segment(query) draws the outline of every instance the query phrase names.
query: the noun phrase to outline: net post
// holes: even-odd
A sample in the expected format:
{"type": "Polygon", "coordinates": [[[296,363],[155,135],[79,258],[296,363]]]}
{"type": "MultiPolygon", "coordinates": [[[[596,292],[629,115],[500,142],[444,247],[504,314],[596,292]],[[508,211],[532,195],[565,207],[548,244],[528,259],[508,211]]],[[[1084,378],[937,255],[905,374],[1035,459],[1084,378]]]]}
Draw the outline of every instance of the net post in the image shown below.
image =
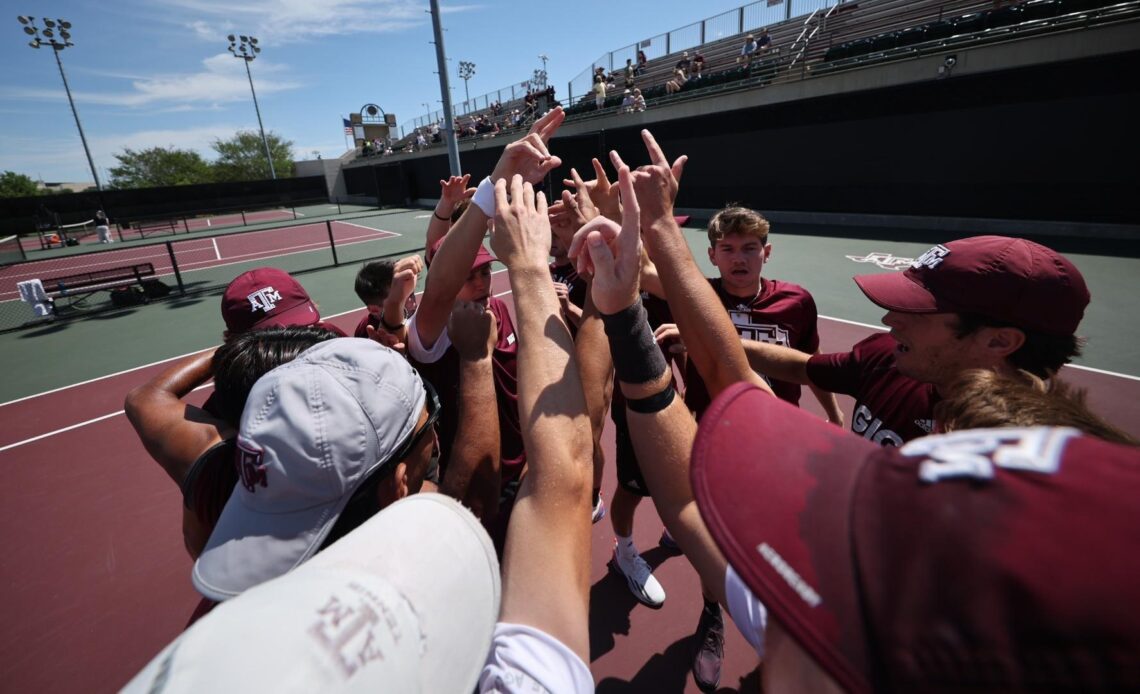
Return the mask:
{"type": "Polygon", "coordinates": [[[124,242],[123,231],[123,226],[118,222],[115,223],[116,230],[118,234],[119,240],[120,243],[124,242]]]}
{"type": "Polygon", "coordinates": [[[188,224],[188,220],[186,216],[183,216],[182,219],[183,225],[187,234],[189,234],[191,230],[188,224]]]}
{"type": "Polygon", "coordinates": [[[297,219],[297,215],[296,206],[295,204],[291,204],[291,208],[293,215],[293,219],[295,220],[297,219]]]}
{"type": "Polygon", "coordinates": [[[330,245],[330,249],[332,253],[334,267],[339,267],[339,260],[337,255],[336,246],[330,220],[326,220],[326,226],[330,245]]]}
{"type": "Polygon", "coordinates": [[[176,280],[180,294],[185,295],[185,287],[180,272],[175,253],[173,249],[172,242],[168,241],[165,244],[176,280]]]}
{"type": "Polygon", "coordinates": [[[246,219],[245,211],[244,209],[240,211],[243,223],[243,227],[248,225],[248,223],[246,219]]]}
{"type": "Polygon", "coordinates": [[[19,249],[22,260],[27,260],[27,255],[22,245],[22,241],[18,232],[16,238],[17,245],[19,249]]]}

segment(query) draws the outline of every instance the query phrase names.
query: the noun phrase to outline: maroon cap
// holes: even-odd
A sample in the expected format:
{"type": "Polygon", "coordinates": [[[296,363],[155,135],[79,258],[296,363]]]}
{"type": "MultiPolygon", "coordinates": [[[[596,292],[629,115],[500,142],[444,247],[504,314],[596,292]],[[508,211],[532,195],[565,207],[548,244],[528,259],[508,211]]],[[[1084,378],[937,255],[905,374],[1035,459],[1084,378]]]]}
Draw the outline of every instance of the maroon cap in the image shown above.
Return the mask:
{"type": "Polygon", "coordinates": [[[1075,333],[1090,299],[1090,293],[1080,272],[1068,259],[1053,250],[1028,240],[997,236],[978,236],[935,246],[916,259],[905,272],[856,276],[854,280],[869,299],[886,310],[914,313],[954,312],[980,314],[1027,330],[1064,337],[1075,333]]]}
{"type": "Polygon", "coordinates": [[[228,331],[232,334],[239,334],[253,329],[288,326],[308,326],[320,322],[319,312],[302,286],[285,271],[269,267],[253,269],[238,276],[227,287],[222,298],[221,311],[228,331]]]}
{"type": "Polygon", "coordinates": [[[784,629],[843,687],[852,692],[1002,690],[1033,691],[1063,684],[1073,691],[1140,687],[1140,514],[1140,451],[1085,436],[1069,428],[994,429],[965,431],[917,439],[899,449],[878,447],[830,425],[743,382],[729,388],[716,398],[701,420],[692,455],[692,484],[702,517],[731,566],[784,629]]]}
{"type": "MultiPolygon", "coordinates": [[[[472,270],[483,265],[497,260],[481,243],[477,251],[471,266],[472,270]]],[[[426,264],[430,263],[446,238],[446,236],[436,241],[431,247],[426,255],[426,264]]]]}

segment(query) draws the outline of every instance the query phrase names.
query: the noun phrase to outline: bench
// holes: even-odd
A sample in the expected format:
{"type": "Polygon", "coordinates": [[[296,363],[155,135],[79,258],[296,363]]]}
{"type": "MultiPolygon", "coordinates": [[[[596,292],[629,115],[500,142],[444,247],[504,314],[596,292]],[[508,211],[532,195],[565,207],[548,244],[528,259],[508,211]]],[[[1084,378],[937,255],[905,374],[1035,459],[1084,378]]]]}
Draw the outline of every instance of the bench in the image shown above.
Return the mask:
{"type": "Polygon", "coordinates": [[[171,219],[154,219],[150,220],[140,220],[131,222],[130,225],[138,233],[140,238],[144,238],[151,234],[176,234],[179,228],[177,220],[171,219]]]}
{"type": "Polygon", "coordinates": [[[68,275],[41,280],[48,295],[54,298],[68,298],[70,304],[78,303],[98,292],[136,284],[142,287],[144,279],[156,275],[153,263],[146,262],[107,269],[68,275]]]}

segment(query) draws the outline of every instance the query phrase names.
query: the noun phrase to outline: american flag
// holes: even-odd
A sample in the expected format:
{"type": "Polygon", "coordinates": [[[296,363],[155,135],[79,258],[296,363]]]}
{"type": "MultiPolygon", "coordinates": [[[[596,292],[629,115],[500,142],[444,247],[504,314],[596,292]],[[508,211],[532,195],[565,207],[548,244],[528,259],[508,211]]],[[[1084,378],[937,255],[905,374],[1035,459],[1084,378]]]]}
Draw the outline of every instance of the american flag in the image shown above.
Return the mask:
{"type": "Polygon", "coordinates": [[[342,118],[343,125],[344,129],[344,133],[347,135],[353,135],[353,127],[351,121],[342,118]]]}

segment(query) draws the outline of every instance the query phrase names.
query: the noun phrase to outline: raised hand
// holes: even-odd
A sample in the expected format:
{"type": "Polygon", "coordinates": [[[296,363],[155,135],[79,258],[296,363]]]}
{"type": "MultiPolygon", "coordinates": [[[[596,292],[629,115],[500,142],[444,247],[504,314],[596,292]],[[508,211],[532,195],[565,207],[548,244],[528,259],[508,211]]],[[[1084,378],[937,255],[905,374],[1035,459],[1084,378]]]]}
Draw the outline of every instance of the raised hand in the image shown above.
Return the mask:
{"type": "Polygon", "coordinates": [[[374,327],[367,324],[366,333],[368,338],[384,346],[394,350],[402,354],[406,354],[406,343],[402,337],[386,330],[381,327],[374,327]]]}
{"type": "MultiPolygon", "coordinates": [[[[633,175],[633,190],[637,197],[643,226],[646,230],[650,230],[657,224],[663,222],[673,223],[673,208],[687,156],[683,155],[670,164],[661,148],[648,130],[642,130],[642,137],[650,157],[651,164],[640,167],[633,175]]],[[[620,167],[625,166],[616,152],[611,152],[611,158],[615,166],[620,167]]]]}
{"type": "Polygon", "coordinates": [[[616,222],[621,223],[621,205],[618,187],[611,184],[603,165],[597,158],[593,158],[592,163],[596,177],[593,181],[583,182],[575,169],[571,170],[572,179],[564,179],[564,185],[574,187],[576,191],[588,194],[591,199],[592,203],[599,213],[616,222]]]}
{"type": "Polygon", "coordinates": [[[452,210],[459,202],[472,196],[476,189],[467,187],[471,175],[467,174],[460,177],[456,176],[452,176],[445,180],[440,180],[441,192],[440,200],[448,210],[452,210]]]}
{"type": "Polygon", "coordinates": [[[633,304],[637,300],[639,289],[638,280],[641,264],[640,213],[637,197],[633,193],[631,171],[624,164],[618,167],[618,181],[624,202],[621,228],[613,222],[603,217],[599,217],[585,227],[585,249],[593,268],[593,280],[590,292],[595,305],[602,314],[617,313],[633,304]]]}
{"type": "Polygon", "coordinates": [[[569,290],[566,285],[560,282],[554,282],[553,285],[563,314],[569,313],[571,304],[569,294],[569,290]]]}
{"type": "Polygon", "coordinates": [[[663,323],[654,332],[655,339],[659,346],[665,351],[676,354],[680,353],[684,353],[686,349],[681,337],[680,331],[675,323],[663,323]]]}
{"type": "Polygon", "coordinates": [[[525,137],[506,146],[491,175],[491,181],[508,180],[517,174],[532,185],[541,182],[549,172],[562,164],[560,158],[551,155],[548,149],[548,142],[565,119],[565,115],[561,107],[557,107],[535,122],[525,137]]]}
{"type": "Polygon", "coordinates": [[[496,201],[495,224],[491,240],[491,246],[497,258],[507,266],[509,270],[540,267],[546,272],[551,243],[551,230],[546,197],[541,194],[536,194],[531,184],[524,181],[522,175],[516,174],[510,179],[510,198],[508,202],[508,187],[506,179],[498,179],[495,184],[495,197],[496,201]]]}
{"type": "Polygon", "coordinates": [[[480,303],[460,301],[455,304],[448,322],[448,334],[461,358],[470,361],[477,361],[489,357],[498,339],[497,322],[494,313],[488,310],[480,303]]]}

